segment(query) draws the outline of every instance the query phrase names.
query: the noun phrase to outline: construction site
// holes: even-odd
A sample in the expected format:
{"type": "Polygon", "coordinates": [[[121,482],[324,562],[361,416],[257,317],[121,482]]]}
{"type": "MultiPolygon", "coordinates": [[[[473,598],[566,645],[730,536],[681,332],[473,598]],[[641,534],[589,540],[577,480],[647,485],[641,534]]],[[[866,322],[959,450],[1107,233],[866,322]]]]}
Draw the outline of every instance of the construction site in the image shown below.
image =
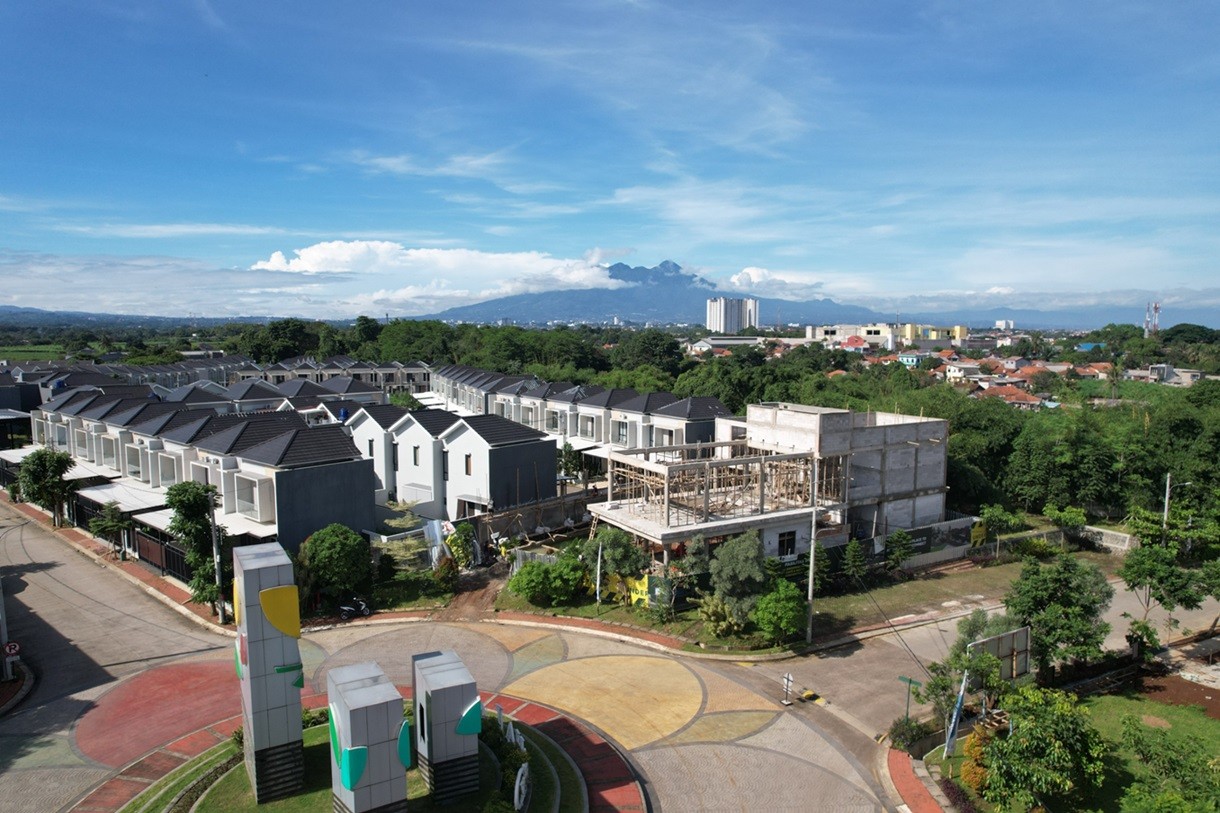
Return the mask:
{"type": "Polygon", "coordinates": [[[611,451],[607,460],[607,502],[588,506],[596,520],[623,529],[651,546],[665,560],[675,546],[698,534],[710,541],[752,530],[759,532],[767,555],[786,557],[810,550],[815,513],[817,517],[817,541],[827,548],[846,543],[850,534],[863,538],[944,520],[947,422],[889,413],[864,413],[791,404],[769,403],[749,406],[746,418],[718,418],[714,442],[611,451]]]}

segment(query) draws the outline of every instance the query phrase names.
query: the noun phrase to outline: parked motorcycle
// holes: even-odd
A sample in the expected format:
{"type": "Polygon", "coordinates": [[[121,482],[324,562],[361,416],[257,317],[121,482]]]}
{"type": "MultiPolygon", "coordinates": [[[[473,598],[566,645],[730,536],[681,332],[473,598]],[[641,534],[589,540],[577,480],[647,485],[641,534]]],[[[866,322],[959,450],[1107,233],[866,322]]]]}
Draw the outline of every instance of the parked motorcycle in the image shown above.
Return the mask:
{"type": "Polygon", "coordinates": [[[340,619],[345,621],[357,616],[362,616],[366,617],[370,615],[372,611],[371,607],[364,599],[357,596],[354,596],[339,603],[339,615],[340,619]]]}

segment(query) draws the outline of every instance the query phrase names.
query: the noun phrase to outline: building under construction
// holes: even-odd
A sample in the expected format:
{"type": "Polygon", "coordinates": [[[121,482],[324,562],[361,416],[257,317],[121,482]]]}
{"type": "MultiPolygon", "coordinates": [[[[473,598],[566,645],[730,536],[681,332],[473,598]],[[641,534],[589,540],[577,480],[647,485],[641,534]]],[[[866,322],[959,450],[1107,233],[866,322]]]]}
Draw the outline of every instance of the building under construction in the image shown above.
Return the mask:
{"type": "Polygon", "coordinates": [[[718,419],[714,442],[608,452],[608,501],[588,507],[598,521],[618,527],[645,541],[663,558],[687,539],[699,534],[709,541],[753,530],[759,533],[768,556],[792,557],[809,549],[815,513],[818,541],[826,548],[845,543],[850,535],[869,538],[944,520],[947,422],[891,413],[866,413],[782,403],[749,405],[746,418],[718,419]]]}

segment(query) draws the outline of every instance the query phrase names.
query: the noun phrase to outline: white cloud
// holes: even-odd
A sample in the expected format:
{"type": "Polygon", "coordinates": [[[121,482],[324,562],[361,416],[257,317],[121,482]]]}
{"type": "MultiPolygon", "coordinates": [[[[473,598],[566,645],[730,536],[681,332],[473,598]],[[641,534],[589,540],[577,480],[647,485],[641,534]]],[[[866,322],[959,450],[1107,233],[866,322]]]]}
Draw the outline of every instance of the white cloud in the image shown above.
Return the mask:
{"type": "Polygon", "coordinates": [[[791,271],[775,271],[758,267],[747,267],[729,278],[728,287],[732,291],[757,297],[785,299],[799,301],[822,298],[824,294],[824,285],[817,274],[811,272],[791,271]]]}
{"type": "Polygon", "coordinates": [[[391,309],[407,315],[424,314],[451,307],[510,295],[567,289],[620,288],[626,283],[610,278],[600,260],[604,253],[596,249],[579,259],[556,258],[540,252],[489,253],[470,249],[440,248],[408,248],[390,241],[330,241],[295,250],[291,259],[278,250],[265,260],[254,263],[250,269],[305,276],[328,274],[347,280],[361,278],[378,287],[371,291],[336,293],[341,305],[353,314],[391,309]]]}

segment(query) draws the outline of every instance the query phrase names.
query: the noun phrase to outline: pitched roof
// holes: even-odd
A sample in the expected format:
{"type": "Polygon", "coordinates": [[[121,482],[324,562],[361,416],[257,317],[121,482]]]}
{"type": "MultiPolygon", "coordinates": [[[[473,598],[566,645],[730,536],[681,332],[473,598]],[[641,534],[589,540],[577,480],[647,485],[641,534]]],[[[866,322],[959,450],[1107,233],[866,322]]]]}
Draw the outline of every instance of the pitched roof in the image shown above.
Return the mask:
{"type": "Polygon", "coordinates": [[[459,422],[464,423],[472,430],[492,446],[508,445],[545,439],[549,439],[545,433],[522,425],[503,417],[495,415],[477,415],[460,418],[459,422]]]}
{"type": "Polygon", "coordinates": [[[259,379],[250,379],[233,384],[226,390],[225,394],[231,401],[254,400],[268,400],[283,397],[283,393],[274,386],[259,379]]]}
{"type": "Polygon", "coordinates": [[[320,387],[333,393],[349,394],[356,393],[380,393],[381,389],[348,376],[335,376],[321,383],[320,387]]]}
{"type": "Polygon", "coordinates": [[[409,414],[422,428],[434,437],[437,437],[460,419],[456,414],[440,409],[422,409],[411,411],[409,414]]]}
{"type": "Polygon", "coordinates": [[[347,420],[365,406],[357,402],[344,399],[337,399],[335,400],[322,401],[319,406],[337,420],[342,421],[347,420]]]}
{"type": "Polygon", "coordinates": [[[709,396],[694,396],[676,401],[653,411],[652,415],[681,418],[690,421],[713,419],[717,417],[727,417],[732,416],[732,412],[717,398],[709,396]]]}
{"type": "Polygon", "coordinates": [[[270,439],[304,426],[304,421],[298,417],[297,422],[274,422],[255,420],[247,420],[197,441],[195,445],[200,449],[225,454],[238,454],[245,450],[263,443],[270,439]]]}
{"type": "Polygon", "coordinates": [[[107,423],[117,426],[130,426],[160,415],[181,411],[187,408],[179,404],[162,402],[155,400],[147,400],[143,403],[135,405],[121,411],[113,412],[107,419],[107,423]]]}
{"type": "Polygon", "coordinates": [[[260,444],[246,448],[240,455],[243,459],[286,468],[360,459],[360,454],[350,436],[338,425],[324,426],[294,429],[271,438],[260,444]]]}
{"type": "Polygon", "coordinates": [[[570,382],[554,382],[552,383],[543,383],[523,393],[523,397],[546,399],[561,392],[572,389],[575,385],[570,382]]]}
{"type": "Polygon", "coordinates": [[[315,396],[331,394],[331,391],[326,389],[314,382],[304,378],[295,378],[278,385],[278,390],[286,396],[292,397],[305,396],[315,396]]]}
{"type": "Polygon", "coordinates": [[[606,408],[612,408],[640,395],[636,390],[628,388],[613,388],[596,393],[585,398],[581,401],[581,405],[588,405],[606,408]]]}
{"type": "Polygon", "coordinates": [[[388,429],[409,412],[405,409],[392,404],[368,405],[360,407],[358,411],[363,411],[383,429],[388,429]]]}
{"type": "Polygon", "coordinates": [[[187,443],[196,443],[200,440],[244,422],[251,422],[255,421],[273,423],[301,424],[304,420],[298,413],[287,411],[283,412],[235,413],[222,415],[216,414],[201,414],[198,419],[177,425],[161,432],[160,437],[174,442],[187,443]]]}
{"type": "Polygon", "coordinates": [[[639,395],[621,402],[614,408],[623,411],[635,412],[643,414],[652,414],[661,408],[677,401],[677,397],[669,392],[659,391],[639,395]]]}
{"type": "Polygon", "coordinates": [[[590,397],[604,392],[605,388],[595,385],[580,385],[560,392],[554,393],[548,396],[548,400],[559,402],[576,403],[581,402],[590,397]]]}

